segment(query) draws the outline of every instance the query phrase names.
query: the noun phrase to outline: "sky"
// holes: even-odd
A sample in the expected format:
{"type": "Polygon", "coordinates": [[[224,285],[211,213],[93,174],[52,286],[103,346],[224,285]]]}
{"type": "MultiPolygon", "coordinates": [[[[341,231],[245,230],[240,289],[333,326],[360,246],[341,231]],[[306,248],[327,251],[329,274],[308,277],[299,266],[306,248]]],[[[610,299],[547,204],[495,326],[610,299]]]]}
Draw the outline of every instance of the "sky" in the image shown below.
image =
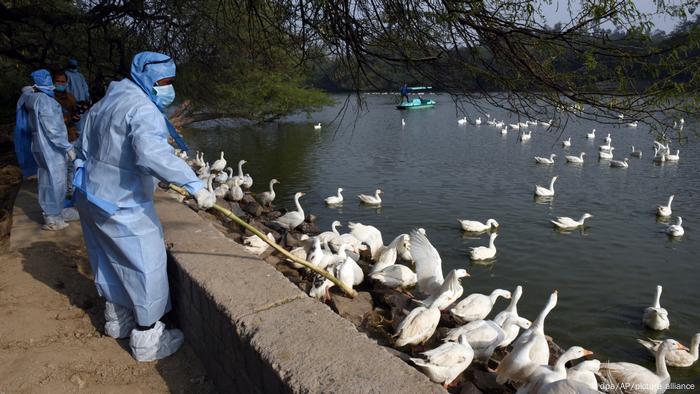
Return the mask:
{"type": "MultiPolygon", "coordinates": [[[[672,18],[667,15],[660,15],[656,14],[656,6],[653,0],[634,0],[636,6],[641,12],[646,13],[654,14],[651,19],[656,28],[668,32],[672,31],[679,21],[677,18],[672,18]]],[[[541,2],[542,9],[548,25],[552,26],[558,22],[567,23],[571,18],[569,14],[567,0],[553,0],[551,5],[541,2]]],[[[574,12],[580,9],[578,1],[573,0],[574,12]]],[[[667,3],[676,5],[681,2],[678,0],[666,0],[667,3]]],[[[694,15],[699,15],[700,10],[696,9],[694,14],[688,19],[694,19],[694,15]]]]}

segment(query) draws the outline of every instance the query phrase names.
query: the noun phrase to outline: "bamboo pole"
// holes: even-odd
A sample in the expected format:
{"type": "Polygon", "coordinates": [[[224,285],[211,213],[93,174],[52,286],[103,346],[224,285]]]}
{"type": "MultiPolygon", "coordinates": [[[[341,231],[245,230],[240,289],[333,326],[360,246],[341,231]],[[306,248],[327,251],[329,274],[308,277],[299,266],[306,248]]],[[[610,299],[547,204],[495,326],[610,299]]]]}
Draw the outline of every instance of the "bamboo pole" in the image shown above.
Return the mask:
{"type": "MultiPolygon", "coordinates": [[[[285,249],[280,246],[275,242],[271,240],[264,234],[254,227],[244,221],[229,210],[215,203],[212,209],[221,213],[238,224],[242,226],[264,241],[287,258],[295,263],[302,265],[312,271],[328,279],[341,289],[344,293],[353,298],[357,295],[356,291],[346,285],[326,270],[320,269],[314,265],[293,255],[285,249]]],[[[170,183],[169,188],[174,191],[186,197],[191,197],[189,193],[183,188],[170,183]]]]}

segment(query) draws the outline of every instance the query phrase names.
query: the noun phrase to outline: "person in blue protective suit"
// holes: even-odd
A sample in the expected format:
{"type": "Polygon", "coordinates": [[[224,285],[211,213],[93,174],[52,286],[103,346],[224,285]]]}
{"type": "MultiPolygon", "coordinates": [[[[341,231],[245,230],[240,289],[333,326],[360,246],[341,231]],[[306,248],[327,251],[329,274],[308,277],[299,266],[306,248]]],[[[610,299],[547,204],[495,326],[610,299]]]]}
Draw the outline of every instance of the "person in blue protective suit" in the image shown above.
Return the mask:
{"type": "Polygon", "coordinates": [[[105,329],[107,335],[117,338],[130,337],[130,348],[137,361],[150,361],[166,357],[175,352],[185,340],[182,331],[175,329],[166,329],[160,318],[171,309],[163,232],[154,206],[153,195],[158,180],[182,185],[194,196],[200,208],[207,209],[215,204],[216,198],[204,185],[185,162],[177,157],[168,142],[168,135],[181,142],[162,112],[163,108],[171,104],[175,96],[173,85],[176,69],[174,61],[163,53],[143,52],[136,55],[132,61],[130,78],[111,83],[104,98],[94,105],[86,115],[85,128],[76,145],[78,151],[75,180],[75,203],[79,211],[90,262],[99,294],[106,298],[105,329]]]}
{"type": "MultiPolygon", "coordinates": [[[[68,80],[67,83],[66,91],[75,97],[81,114],[89,108],[91,101],[88,85],[85,78],[79,70],[78,61],[72,58],[68,60],[68,64],[65,71],[68,80]]],[[[77,131],[81,132],[84,126],[84,119],[79,119],[76,124],[77,131]]]]}
{"type": "Polygon", "coordinates": [[[26,177],[36,170],[38,181],[38,197],[45,223],[42,228],[46,230],[60,230],[68,226],[67,220],[78,220],[77,213],[74,209],[64,209],[64,205],[67,188],[67,159],[74,160],[75,152],[68,140],[61,107],[54,98],[54,88],[50,73],[42,68],[31,74],[34,84],[32,90],[23,93],[18,101],[15,134],[14,138],[17,154],[26,177]],[[30,147],[31,157],[25,151],[30,147]]]}
{"type": "Polygon", "coordinates": [[[406,83],[404,83],[400,89],[400,93],[403,101],[408,102],[410,101],[409,98],[408,94],[410,90],[409,89],[406,83]]]}

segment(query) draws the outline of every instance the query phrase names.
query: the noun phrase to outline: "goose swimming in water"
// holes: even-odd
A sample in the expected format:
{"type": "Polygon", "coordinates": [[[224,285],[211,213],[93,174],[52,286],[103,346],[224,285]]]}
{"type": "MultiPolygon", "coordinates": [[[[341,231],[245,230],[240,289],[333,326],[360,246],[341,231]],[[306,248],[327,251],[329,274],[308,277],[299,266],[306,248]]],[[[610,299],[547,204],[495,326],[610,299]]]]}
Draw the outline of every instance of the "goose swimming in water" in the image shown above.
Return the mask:
{"type": "Polygon", "coordinates": [[[475,125],[481,125],[482,122],[481,117],[477,117],[479,118],[475,119],[475,125]]]}
{"type": "Polygon", "coordinates": [[[562,141],[562,146],[565,147],[571,147],[571,137],[570,137],[566,140],[562,141]]]}
{"type": "Polygon", "coordinates": [[[463,231],[472,232],[482,232],[497,228],[499,227],[499,223],[494,219],[488,219],[485,224],[481,222],[477,221],[467,220],[462,220],[458,219],[458,223],[459,222],[463,231]]]}
{"type": "Polygon", "coordinates": [[[467,118],[466,116],[457,120],[458,124],[459,125],[463,125],[467,123],[467,118]]]}
{"type": "Polygon", "coordinates": [[[677,149],[675,154],[671,154],[670,152],[665,155],[666,159],[666,161],[671,161],[676,162],[674,161],[679,161],[679,150],[677,149]]]}
{"type": "Polygon", "coordinates": [[[589,139],[595,139],[595,133],[596,129],[593,129],[592,131],[586,134],[586,138],[589,139]]]}
{"type": "Polygon", "coordinates": [[[604,140],[607,146],[608,144],[608,147],[611,143],[611,135],[612,134],[608,133],[604,140]]]}
{"type": "Polygon", "coordinates": [[[554,196],[554,193],[555,194],[553,185],[558,178],[558,176],[555,176],[551,179],[549,188],[546,188],[539,185],[535,185],[535,194],[536,196],[547,197],[554,196]]]}
{"type": "Polygon", "coordinates": [[[497,252],[494,242],[498,235],[497,233],[490,233],[489,245],[487,247],[483,246],[475,247],[471,248],[469,252],[470,258],[473,262],[474,261],[486,260],[494,258],[497,252]]]}
{"type": "Polygon", "coordinates": [[[606,151],[600,151],[599,154],[599,159],[602,160],[609,160],[613,158],[613,150],[615,149],[614,147],[610,147],[610,149],[606,151]]]}
{"type": "Polygon", "coordinates": [[[660,298],[663,290],[661,285],[657,285],[654,301],[652,306],[646,308],[644,311],[642,320],[645,326],[651,329],[659,331],[668,329],[670,327],[670,323],[667,310],[660,305],[660,298]]]}
{"type": "Polygon", "coordinates": [[[550,222],[560,229],[568,230],[577,228],[584,225],[585,220],[592,217],[592,215],[588,213],[584,213],[581,218],[581,219],[577,221],[569,217],[558,217],[554,220],[550,220],[550,222]]]}
{"type": "Polygon", "coordinates": [[[641,158],[642,156],[642,151],[640,150],[635,150],[635,147],[633,146],[631,146],[631,151],[630,155],[634,157],[641,158]]]}
{"type": "Polygon", "coordinates": [[[531,131],[526,131],[528,132],[523,132],[520,137],[520,140],[523,141],[527,141],[531,139],[531,131]]]}
{"type": "Polygon", "coordinates": [[[665,231],[669,236],[676,237],[680,237],[684,235],[684,230],[682,226],[682,217],[678,215],[677,219],[677,223],[668,226],[665,231]]]}
{"type": "Polygon", "coordinates": [[[624,362],[608,363],[601,364],[600,373],[603,376],[609,376],[622,388],[621,392],[625,394],[654,394],[663,393],[670,382],[670,376],[666,364],[666,357],[671,350],[687,350],[687,348],[676,341],[672,339],[666,339],[658,348],[656,352],[656,371],[652,372],[646,368],[636,364],[624,362]]]}
{"type": "Polygon", "coordinates": [[[297,192],[295,195],[294,200],[297,210],[288,212],[274,221],[276,223],[288,230],[292,230],[304,222],[305,218],[304,212],[300,204],[299,199],[306,194],[302,192],[297,192]]]}
{"type": "Polygon", "coordinates": [[[536,156],[534,158],[536,162],[536,163],[541,164],[549,165],[554,164],[554,157],[558,156],[557,155],[553,153],[552,153],[549,158],[544,157],[540,157],[536,156]]]}
{"type": "Polygon", "coordinates": [[[569,163],[576,164],[580,164],[584,163],[583,155],[584,157],[586,154],[585,152],[581,152],[579,156],[575,156],[569,155],[565,156],[567,162],[569,163]]]}
{"type": "Polygon", "coordinates": [[[502,135],[506,135],[508,133],[508,129],[509,128],[505,127],[500,130],[502,131],[500,131],[502,135]]]}
{"type": "Polygon", "coordinates": [[[627,158],[622,159],[624,160],[611,160],[609,166],[615,168],[628,168],[629,166],[629,159],[627,158]]]}
{"type": "Polygon", "coordinates": [[[362,194],[358,195],[359,200],[363,203],[369,205],[380,205],[382,201],[379,195],[384,192],[382,190],[378,189],[377,189],[374,196],[362,194]]]}
{"type": "Polygon", "coordinates": [[[327,205],[337,205],[342,203],[343,201],[343,197],[341,193],[343,192],[343,188],[338,188],[337,191],[337,195],[333,196],[330,196],[324,199],[324,200],[327,205]]]}
{"type": "Polygon", "coordinates": [[[632,128],[636,128],[638,125],[638,121],[633,121],[635,122],[628,123],[628,125],[627,126],[632,128]]]}
{"type": "Polygon", "coordinates": [[[316,124],[315,123],[314,128],[316,130],[320,130],[322,128],[322,124],[320,122],[316,124]]]}
{"type": "Polygon", "coordinates": [[[668,201],[667,205],[663,205],[657,206],[656,212],[658,216],[667,217],[671,216],[672,212],[671,205],[675,195],[671,195],[668,200],[668,201]]]}
{"type": "MultiPolygon", "coordinates": [[[[689,350],[679,349],[671,349],[666,355],[666,365],[673,367],[690,367],[699,359],[700,339],[700,333],[696,333],[692,338],[689,350]]],[[[645,340],[637,339],[639,343],[649,350],[652,354],[656,354],[663,341],[652,339],[645,340]]]]}
{"type": "Polygon", "coordinates": [[[666,160],[666,154],[662,153],[661,154],[658,148],[654,147],[654,153],[653,162],[660,163],[664,163],[666,160]]]}

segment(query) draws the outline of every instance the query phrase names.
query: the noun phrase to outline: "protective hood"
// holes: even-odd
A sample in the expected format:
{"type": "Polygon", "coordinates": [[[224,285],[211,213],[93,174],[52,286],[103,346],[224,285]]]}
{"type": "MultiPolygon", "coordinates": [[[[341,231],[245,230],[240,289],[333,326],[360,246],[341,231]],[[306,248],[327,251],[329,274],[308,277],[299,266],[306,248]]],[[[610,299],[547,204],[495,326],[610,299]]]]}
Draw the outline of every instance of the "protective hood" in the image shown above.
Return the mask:
{"type": "Polygon", "coordinates": [[[134,57],[131,67],[131,78],[148,96],[155,105],[162,111],[163,109],[163,104],[157,96],[153,88],[155,82],[164,78],[176,77],[176,67],[174,61],[168,56],[163,54],[152,52],[141,52],[134,57]]]}
{"type": "Polygon", "coordinates": [[[54,88],[52,78],[50,73],[45,69],[41,69],[34,71],[31,75],[32,79],[34,83],[34,87],[38,90],[52,97],[54,96],[54,88]]]}
{"type": "Polygon", "coordinates": [[[77,69],[78,69],[79,64],[77,60],[74,58],[70,58],[68,61],[68,68],[77,69]]]}

